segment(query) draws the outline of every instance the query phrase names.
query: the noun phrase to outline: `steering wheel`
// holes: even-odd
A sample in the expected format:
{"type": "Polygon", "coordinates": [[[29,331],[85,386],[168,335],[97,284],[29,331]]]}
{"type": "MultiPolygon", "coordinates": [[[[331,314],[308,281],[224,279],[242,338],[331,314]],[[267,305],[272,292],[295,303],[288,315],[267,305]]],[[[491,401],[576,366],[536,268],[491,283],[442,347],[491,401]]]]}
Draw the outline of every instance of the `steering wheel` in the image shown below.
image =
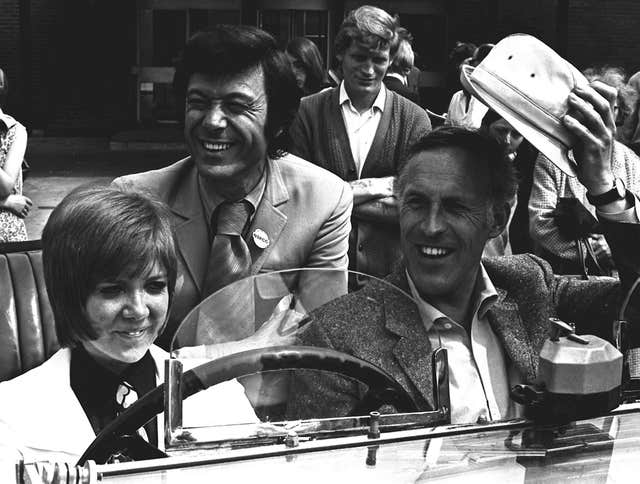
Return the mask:
{"type": "MultiPolygon", "coordinates": [[[[330,349],[304,346],[277,346],[246,351],[226,356],[206,363],[183,373],[182,378],[182,389],[183,399],[222,382],[245,375],[262,371],[300,369],[331,371],[360,381],[368,385],[369,391],[363,400],[355,407],[354,411],[363,414],[380,407],[384,403],[390,404],[400,412],[416,412],[418,408],[414,400],[394,378],[380,368],[362,359],[330,349]]],[[[88,459],[100,463],[104,462],[119,449],[119,445],[126,436],[134,435],[137,430],[158,414],[164,410],[164,401],[165,387],[164,382],[139,399],[105,427],[85,451],[78,461],[78,465],[83,465],[88,459]]]]}

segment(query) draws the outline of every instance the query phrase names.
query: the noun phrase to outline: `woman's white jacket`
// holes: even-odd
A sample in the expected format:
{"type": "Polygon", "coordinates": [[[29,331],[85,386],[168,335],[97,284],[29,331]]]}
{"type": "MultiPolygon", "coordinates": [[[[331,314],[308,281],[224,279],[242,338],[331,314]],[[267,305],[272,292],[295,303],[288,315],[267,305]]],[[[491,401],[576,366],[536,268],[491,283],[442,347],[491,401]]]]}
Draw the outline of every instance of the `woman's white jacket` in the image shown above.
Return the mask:
{"type": "MultiPolygon", "coordinates": [[[[22,455],[26,461],[41,460],[62,461],[75,463],[94,439],[95,434],[87,417],[70,384],[71,349],[61,349],[41,365],[18,377],[0,384],[0,463],[15,462],[22,455]]],[[[195,395],[184,401],[183,422],[185,426],[258,422],[257,418],[245,394],[242,385],[235,380],[230,380],[195,395]]],[[[164,382],[164,360],[169,357],[165,351],[154,345],[149,349],[156,363],[158,384],[164,382]]],[[[162,446],[163,418],[162,413],[158,419],[160,447],[162,446]]]]}

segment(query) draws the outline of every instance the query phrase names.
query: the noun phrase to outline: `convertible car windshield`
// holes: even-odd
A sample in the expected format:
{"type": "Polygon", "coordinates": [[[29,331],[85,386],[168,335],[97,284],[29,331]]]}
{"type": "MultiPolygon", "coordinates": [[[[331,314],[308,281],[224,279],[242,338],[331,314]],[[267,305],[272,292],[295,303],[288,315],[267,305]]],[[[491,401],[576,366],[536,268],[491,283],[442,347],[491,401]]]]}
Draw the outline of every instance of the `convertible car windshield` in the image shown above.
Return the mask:
{"type": "MultiPolygon", "coordinates": [[[[433,377],[424,378],[423,387],[413,394],[408,393],[396,378],[382,370],[375,349],[371,348],[371,358],[356,358],[352,355],[364,355],[361,348],[366,335],[352,330],[360,317],[385,318],[387,326],[401,328],[408,312],[416,307],[410,293],[386,281],[353,272],[321,269],[303,269],[260,274],[233,283],[207,298],[187,316],[172,340],[171,357],[182,364],[183,369],[192,368],[196,377],[209,392],[215,390],[215,383],[232,377],[241,385],[258,421],[263,423],[286,422],[285,428],[292,429],[297,421],[312,419],[332,419],[367,415],[372,411],[392,413],[434,409],[433,377]],[[336,328],[345,328],[339,338],[335,341],[336,328]]],[[[437,329],[433,340],[437,343],[424,355],[427,369],[431,367],[431,354],[438,349],[437,329]]],[[[185,402],[183,414],[184,423],[194,421],[185,402]]]]}

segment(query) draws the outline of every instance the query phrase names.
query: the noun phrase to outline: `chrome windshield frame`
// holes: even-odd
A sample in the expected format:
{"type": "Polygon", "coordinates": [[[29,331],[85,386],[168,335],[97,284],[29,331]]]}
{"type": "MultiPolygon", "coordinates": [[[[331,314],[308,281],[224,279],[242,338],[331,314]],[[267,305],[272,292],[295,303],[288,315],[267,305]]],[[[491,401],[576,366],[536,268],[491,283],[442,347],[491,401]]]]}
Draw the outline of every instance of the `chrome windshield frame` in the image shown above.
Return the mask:
{"type": "MultiPolygon", "coordinates": [[[[183,427],[182,422],[182,362],[172,357],[165,361],[164,432],[165,453],[170,454],[207,449],[249,447],[255,445],[277,444],[293,434],[298,437],[321,439],[368,434],[371,424],[371,415],[278,422],[266,424],[240,424],[211,427],[183,427]]],[[[432,354],[434,391],[433,400],[437,406],[433,411],[379,415],[379,427],[381,431],[400,431],[414,428],[444,425],[450,423],[450,408],[447,351],[443,348],[438,348],[432,354]]]]}

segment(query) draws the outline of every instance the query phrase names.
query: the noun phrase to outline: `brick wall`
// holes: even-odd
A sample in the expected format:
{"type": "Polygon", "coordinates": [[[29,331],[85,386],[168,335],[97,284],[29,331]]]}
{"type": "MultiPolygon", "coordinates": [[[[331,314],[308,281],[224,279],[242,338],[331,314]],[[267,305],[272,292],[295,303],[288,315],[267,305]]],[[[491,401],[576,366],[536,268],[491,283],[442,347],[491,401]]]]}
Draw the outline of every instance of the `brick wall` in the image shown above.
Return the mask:
{"type": "Polygon", "coordinates": [[[1,11],[0,18],[0,66],[4,71],[8,79],[10,88],[10,96],[5,110],[19,118],[22,113],[20,100],[22,95],[22,76],[20,60],[20,29],[19,6],[18,0],[0,0],[0,7],[1,11]]]}
{"type": "Polygon", "coordinates": [[[8,74],[11,85],[11,96],[7,111],[12,113],[31,129],[38,129],[52,135],[103,135],[132,125],[135,118],[131,68],[135,63],[135,0],[30,0],[28,22],[20,19],[19,0],[0,0],[0,64],[8,74]]]}
{"type": "Polygon", "coordinates": [[[511,33],[521,32],[533,34],[560,52],[566,52],[567,58],[581,68],[585,67],[593,63],[599,64],[606,63],[624,66],[630,74],[640,70],[640,0],[567,0],[563,2],[559,0],[457,0],[452,8],[450,26],[450,37],[452,41],[463,40],[477,42],[494,42],[511,33]],[[557,34],[559,29],[557,12],[558,4],[567,4],[568,24],[566,31],[566,42],[557,34]]]}
{"type": "Polygon", "coordinates": [[[449,21],[451,48],[455,43],[455,41],[468,42],[472,42],[476,44],[485,43],[492,35],[494,28],[494,23],[489,15],[492,1],[480,0],[457,0],[450,5],[449,16],[449,21]]]}
{"type": "Polygon", "coordinates": [[[498,4],[497,13],[496,11],[497,22],[494,42],[510,34],[517,33],[527,33],[535,36],[551,46],[555,46],[556,42],[556,19],[557,1],[553,0],[501,0],[498,4]]]}
{"type": "Polygon", "coordinates": [[[484,43],[494,43],[507,35],[514,33],[530,33],[553,45],[556,41],[556,16],[557,0],[457,0],[450,9],[450,37],[452,46],[456,40],[473,42],[477,44],[484,43]]]}
{"type": "Polygon", "coordinates": [[[135,118],[135,105],[130,97],[131,68],[135,63],[135,2],[128,0],[66,0],[65,7],[55,9],[52,37],[55,41],[48,73],[52,93],[47,129],[50,134],[59,134],[70,132],[80,135],[107,135],[124,128],[129,128],[135,118]]]}
{"type": "MultiPolygon", "coordinates": [[[[43,129],[47,135],[106,135],[133,127],[135,118],[135,90],[131,71],[136,55],[135,0],[29,0],[29,22],[23,28],[30,28],[31,36],[20,36],[20,0],[0,0],[0,64],[7,72],[12,87],[8,110],[31,128],[43,129]]],[[[509,33],[526,32],[534,34],[562,52],[579,67],[595,63],[620,64],[632,73],[640,68],[640,0],[446,0],[447,20],[447,53],[457,39],[476,43],[495,42],[509,33]],[[568,27],[565,35],[558,33],[558,4],[567,5],[568,27]]]]}
{"type": "Polygon", "coordinates": [[[630,74],[640,70],[640,3],[636,0],[569,0],[569,20],[567,55],[570,60],[580,68],[593,64],[605,63],[624,66],[630,74]]]}
{"type": "Polygon", "coordinates": [[[52,88],[52,82],[57,70],[55,51],[55,36],[56,8],[65,3],[55,0],[31,0],[31,29],[30,33],[31,43],[30,63],[31,80],[27,94],[28,98],[26,101],[30,104],[28,126],[33,129],[44,129],[48,124],[53,107],[53,103],[56,101],[55,92],[52,88]]]}

